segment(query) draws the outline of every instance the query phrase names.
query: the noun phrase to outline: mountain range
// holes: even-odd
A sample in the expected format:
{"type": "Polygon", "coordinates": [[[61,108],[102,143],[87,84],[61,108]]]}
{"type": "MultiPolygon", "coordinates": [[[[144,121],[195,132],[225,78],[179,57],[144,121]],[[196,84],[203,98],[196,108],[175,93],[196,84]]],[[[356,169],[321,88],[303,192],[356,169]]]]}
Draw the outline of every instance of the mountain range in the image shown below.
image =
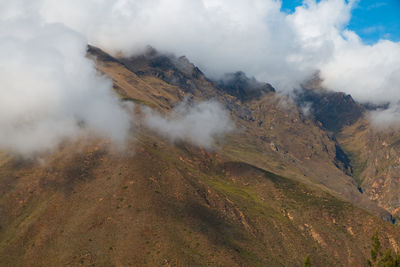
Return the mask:
{"type": "Polygon", "coordinates": [[[21,157],[5,152],[0,153],[0,264],[6,266],[301,266],[307,254],[315,266],[367,266],[373,232],[378,229],[382,246],[399,253],[400,235],[398,224],[400,217],[400,135],[396,128],[377,129],[368,118],[370,111],[387,107],[358,103],[350,95],[330,91],[323,87],[318,74],[290,96],[277,93],[272,84],[260,82],[240,71],[216,79],[208,77],[187,58],[159,52],[149,47],[144,53],[131,57],[113,56],[94,46],[88,46],[87,56],[95,62],[98,72],[112,79],[114,91],[123,103],[132,107],[132,115],[137,119],[130,132],[131,136],[122,147],[116,148],[106,139],[97,137],[66,141],[55,151],[32,158],[21,157]],[[196,108],[197,103],[219,103],[228,114],[233,126],[229,132],[215,138],[211,146],[184,138],[175,138],[156,130],[146,120],[150,110],[160,118],[186,115],[175,111],[182,104],[196,108]]]}

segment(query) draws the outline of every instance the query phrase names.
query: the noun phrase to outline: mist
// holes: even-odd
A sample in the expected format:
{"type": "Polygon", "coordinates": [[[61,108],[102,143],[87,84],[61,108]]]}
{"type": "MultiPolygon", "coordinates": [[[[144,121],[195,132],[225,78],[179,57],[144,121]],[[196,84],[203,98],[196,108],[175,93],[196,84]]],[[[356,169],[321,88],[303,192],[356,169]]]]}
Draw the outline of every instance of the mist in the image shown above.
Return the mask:
{"type": "Polygon", "coordinates": [[[189,142],[193,144],[207,149],[211,149],[218,138],[234,130],[234,125],[230,118],[229,112],[219,103],[213,100],[190,104],[186,101],[183,102],[176,106],[169,116],[162,115],[148,108],[144,108],[144,124],[150,129],[167,138],[172,142],[183,141],[189,142]]]}
{"type": "Polygon", "coordinates": [[[97,72],[93,62],[86,57],[87,39],[80,34],[60,24],[50,24],[42,23],[33,17],[26,19],[17,18],[1,21],[0,34],[0,149],[26,156],[30,156],[39,152],[49,151],[55,148],[66,139],[74,139],[87,134],[109,139],[114,143],[122,143],[127,137],[130,128],[131,118],[128,107],[123,107],[118,98],[112,91],[112,81],[97,72]]]}

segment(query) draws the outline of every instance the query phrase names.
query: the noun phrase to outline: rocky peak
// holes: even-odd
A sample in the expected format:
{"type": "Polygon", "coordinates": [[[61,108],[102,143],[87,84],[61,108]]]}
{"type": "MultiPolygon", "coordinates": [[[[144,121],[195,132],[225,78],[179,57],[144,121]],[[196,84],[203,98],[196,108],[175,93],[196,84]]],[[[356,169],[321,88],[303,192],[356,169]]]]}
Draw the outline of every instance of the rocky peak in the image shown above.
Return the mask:
{"type": "Polygon", "coordinates": [[[192,93],[197,89],[202,90],[196,83],[196,80],[205,79],[203,73],[185,57],[177,57],[172,54],[162,54],[152,47],[148,47],[144,54],[127,58],[120,58],[121,63],[131,71],[140,76],[154,76],[161,79],[170,84],[178,86],[185,90],[187,92],[192,93]]]}
{"type": "Polygon", "coordinates": [[[118,62],[118,60],[106,53],[102,50],[94,46],[90,45],[88,45],[87,48],[87,54],[89,57],[93,57],[97,59],[98,61],[106,63],[109,62],[118,62]]]}
{"type": "Polygon", "coordinates": [[[254,77],[249,78],[243,71],[237,71],[239,72],[225,74],[223,78],[218,81],[213,82],[217,88],[225,92],[230,95],[234,96],[241,100],[242,102],[261,97],[264,94],[271,92],[275,92],[275,90],[270,84],[262,82],[257,81],[254,77]]]}
{"type": "Polygon", "coordinates": [[[296,92],[296,102],[301,107],[310,106],[310,110],[317,121],[321,122],[324,128],[333,132],[339,132],[344,126],[353,124],[362,117],[365,111],[365,108],[354,100],[351,96],[341,92],[334,92],[320,88],[312,89],[303,87],[302,90],[296,92]]]}

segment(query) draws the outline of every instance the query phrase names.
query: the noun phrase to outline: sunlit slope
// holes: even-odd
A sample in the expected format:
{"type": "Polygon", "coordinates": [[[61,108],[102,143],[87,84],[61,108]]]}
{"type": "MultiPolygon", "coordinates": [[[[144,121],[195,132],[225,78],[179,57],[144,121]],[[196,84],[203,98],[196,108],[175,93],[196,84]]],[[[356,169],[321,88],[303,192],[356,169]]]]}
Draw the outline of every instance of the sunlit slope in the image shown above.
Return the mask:
{"type": "Polygon", "coordinates": [[[109,152],[103,142],[84,146],[70,145],[46,160],[45,164],[32,163],[11,159],[2,165],[1,182],[2,186],[1,211],[0,254],[2,263],[14,266],[25,266],[94,265],[99,266],[160,265],[167,263],[176,266],[199,265],[246,266],[270,264],[300,266],[306,254],[311,254],[313,262],[324,265],[353,264],[362,264],[367,256],[370,237],[375,227],[379,227],[385,246],[397,245],[400,237],[396,227],[317,188],[275,175],[245,163],[228,161],[222,154],[206,152],[183,143],[173,147],[163,140],[150,137],[143,132],[135,146],[125,153],[109,152]],[[134,149],[135,154],[128,153],[134,149]]]}
{"type": "Polygon", "coordinates": [[[338,138],[342,146],[349,155],[353,166],[354,176],[366,194],[373,200],[386,209],[391,212],[394,217],[399,218],[400,212],[399,208],[400,204],[400,152],[400,136],[397,129],[378,129],[372,125],[366,120],[359,120],[358,122],[343,129],[338,138]]]}
{"type": "Polygon", "coordinates": [[[277,95],[273,92],[267,92],[244,101],[237,95],[228,94],[226,90],[215,87],[215,83],[206,78],[202,72],[184,58],[169,58],[152,50],[147,54],[127,59],[114,59],[102,51],[92,47],[90,51],[92,56],[96,58],[99,70],[112,77],[117,91],[124,99],[168,113],[176,104],[189,98],[195,101],[201,101],[215,99],[222,103],[230,112],[236,125],[236,131],[223,139],[217,146],[228,157],[235,161],[243,161],[293,179],[314,184],[338,196],[375,213],[390,219],[390,215],[381,209],[358,191],[357,184],[351,176],[345,174],[339,166],[343,164],[337,157],[338,153],[336,143],[329,134],[316,124],[312,118],[305,117],[291,100],[277,95]]]}
{"type": "MultiPolygon", "coordinates": [[[[135,103],[136,123],[141,124],[141,106],[147,106],[166,114],[179,102],[192,95],[195,101],[217,99],[229,109],[236,124],[236,131],[216,141],[214,150],[206,150],[186,142],[171,143],[165,138],[142,127],[133,128],[130,139],[121,150],[114,148],[105,140],[95,139],[64,143],[59,150],[33,161],[5,154],[0,154],[0,265],[9,266],[242,266],[302,266],[307,253],[311,255],[311,261],[318,266],[363,266],[369,254],[370,238],[375,228],[379,228],[382,246],[398,250],[400,234],[397,228],[379,217],[386,214],[358,193],[356,183],[335,166],[335,144],[326,133],[300,114],[294,104],[276,96],[271,92],[243,103],[234,96],[216,89],[211,81],[198,72],[179,73],[191,89],[168,79],[155,67],[149,67],[149,72],[135,72],[119,61],[104,54],[98,60],[98,68],[113,79],[116,91],[124,100],[135,103]]],[[[169,70],[169,78],[177,70],[169,70]]],[[[142,69],[149,66],[144,60],[142,69]]]]}

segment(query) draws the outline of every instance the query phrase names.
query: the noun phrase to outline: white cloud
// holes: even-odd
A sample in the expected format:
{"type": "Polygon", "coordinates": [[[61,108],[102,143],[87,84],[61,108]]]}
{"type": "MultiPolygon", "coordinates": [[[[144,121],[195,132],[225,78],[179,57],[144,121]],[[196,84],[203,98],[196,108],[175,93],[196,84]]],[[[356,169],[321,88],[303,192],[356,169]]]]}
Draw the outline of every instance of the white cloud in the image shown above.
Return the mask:
{"type": "Polygon", "coordinates": [[[378,127],[378,129],[386,129],[391,128],[395,129],[399,127],[400,125],[400,105],[398,104],[394,104],[396,105],[392,105],[387,109],[370,112],[369,117],[373,125],[378,127]]]}
{"type": "Polygon", "coordinates": [[[358,39],[347,43],[342,47],[336,48],[335,54],[331,61],[324,65],[322,71],[322,75],[325,85],[338,90],[342,90],[350,94],[359,101],[378,103],[390,102],[394,103],[400,100],[400,44],[389,41],[381,41],[374,45],[368,46],[362,44],[358,39]]]}
{"type": "Polygon", "coordinates": [[[144,109],[144,124],[149,128],[168,138],[173,142],[178,141],[188,141],[196,145],[206,148],[211,148],[216,138],[233,130],[234,128],[233,123],[230,119],[230,115],[227,110],[222,107],[217,101],[207,101],[190,105],[186,102],[182,103],[175,108],[171,114],[167,117],[155,112],[148,108],[144,109]]]}
{"type": "Polygon", "coordinates": [[[63,23],[87,36],[90,42],[110,51],[121,51],[127,54],[137,53],[149,44],[161,50],[187,56],[211,76],[218,76],[224,73],[242,70],[250,75],[271,83],[281,91],[288,91],[313,74],[316,70],[320,70],[327,87],[336,90],[342,90],[353,95],[359,101],[382,102],[382,93],[391,96],[383,98],[400,98],[400,93],[396,93],[399,61],[398,53],[400,43],[385,41],[370,46],[363,44],[357,34],[345,29],[351,17],[351,12],[358,1],[332,0],[307,0],[290,15],[280,11],[281,1],[269,0],[251,0],[247,1],[231,0],[152,0],[148,1],[130,0],[108,0],[96,1],[62,0],[58,1],[44,0],[40,12],[47,21],[63,23]]]}
{"type": "Polygon", "coordinates": [[[83,1],[74,0],[60,1],[43,0],[44,4],[41,10],[43,17],[50,22],[61,22],[87,36],[90,42],[112,52],[123,51],[126,55],[142,51],[145,46],[149,44],[162,51],[166,51],[181,55],[185,55],[196,64],[210,76],[218,76],[228,72],[240,70],[283,87],[290,87],[302,80],[304,76],[312,73],[314,69],[286,58],[293,55],[301,54],[300,47],[294,42],[295,35],[286,21],[286,15],[280,12],[280,2],[271,0],[232,1],[222,0],[162,0],[140,1],[136,0],[98,1],[93,0],[83,1]]]}
{"type": "Polygon", "coordinates": [[[100,76],[96,71],[93,62],[86,57],[87,40],[81,35],[60,24],[43,24],[34,17],[21,19],[17,7],[14,11],[6,11],[9,15],[7,20],[0,21],[0,148],[25,155],[53,149],[66,138],[73,138],[88,131],[100,136],[105,136],[116,142],[122,142],[127,135],[130,125],[130,115],[120,104],[117,97],[112,92],[110,79],[100,76]]]}

